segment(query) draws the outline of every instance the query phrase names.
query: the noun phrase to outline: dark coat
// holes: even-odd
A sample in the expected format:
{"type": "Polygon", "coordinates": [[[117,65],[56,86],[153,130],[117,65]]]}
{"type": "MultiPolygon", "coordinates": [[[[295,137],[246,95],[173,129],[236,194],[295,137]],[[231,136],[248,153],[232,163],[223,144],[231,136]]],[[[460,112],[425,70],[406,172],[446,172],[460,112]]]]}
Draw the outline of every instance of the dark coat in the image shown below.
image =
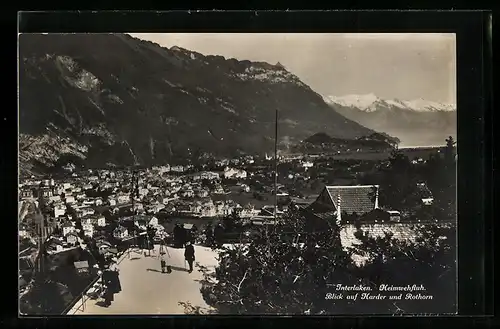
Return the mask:
{"type": "Polygon", "coordinates": [[[106,301],[110,301],[110,302],[114,301],[114,292],[108,287],[106,287],[104,292],[103,297],[106,301]]]}
{"type": "Polygon", "coordinates": [[[106,283],[108,287],[108,290],[112,292],[113,293],[117,293],[121,291],[121,285],[118,272],[114,271],[105,271],[103,274],[103,279],[106,283]]]}
{"type": "Polygon", "coordinates": [[[187,245],[185,248],[184,256],[186,260],[195,260],[195,251],[193,245],[187,245]]]}

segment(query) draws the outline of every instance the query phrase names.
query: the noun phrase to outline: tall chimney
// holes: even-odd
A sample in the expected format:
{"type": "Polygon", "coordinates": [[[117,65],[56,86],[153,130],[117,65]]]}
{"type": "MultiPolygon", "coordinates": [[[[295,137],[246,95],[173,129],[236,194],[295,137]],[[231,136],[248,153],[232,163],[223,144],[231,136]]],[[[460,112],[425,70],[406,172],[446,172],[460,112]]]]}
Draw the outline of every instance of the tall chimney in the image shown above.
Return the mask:
{"type": "Polygon", "coordinates": [[[378,185],[374,186],[376,187],[375,196],[375,207],[373,208],[378,209],[379,207],[379,187],[378,185]]]}
{"type": "Polygon", "coordinates": [[[340,194],[338,194],[337,199],[337,221],[336,219],[337,224],[340,224],[341,220],[341,198],[340,194]]]}

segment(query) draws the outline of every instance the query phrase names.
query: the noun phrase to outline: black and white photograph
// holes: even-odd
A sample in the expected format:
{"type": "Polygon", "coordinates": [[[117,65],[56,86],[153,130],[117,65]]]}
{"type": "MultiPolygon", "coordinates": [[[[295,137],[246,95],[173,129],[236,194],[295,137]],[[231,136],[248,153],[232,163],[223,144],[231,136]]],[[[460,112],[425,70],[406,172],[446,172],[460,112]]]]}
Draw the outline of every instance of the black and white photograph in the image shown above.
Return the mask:
{"type": "Polygon", "coordinates": [[[456,34],[450,33],[220,33],[20,33],[18,37],[18,161],[19,171],[18,194],[19,314],[23,316],[178,315],[375,315],[457,314],[457,119],[456,34]]]}

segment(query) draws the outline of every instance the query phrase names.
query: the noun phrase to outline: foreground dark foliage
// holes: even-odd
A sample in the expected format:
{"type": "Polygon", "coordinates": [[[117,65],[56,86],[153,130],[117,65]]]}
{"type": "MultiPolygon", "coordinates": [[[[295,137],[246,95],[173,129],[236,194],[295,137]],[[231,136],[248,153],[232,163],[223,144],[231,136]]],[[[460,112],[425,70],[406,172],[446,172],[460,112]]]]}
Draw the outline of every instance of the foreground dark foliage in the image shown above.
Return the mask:
{"type": "Polygon", "coordinates": [[[249,245],[219,251],[220,263],[215,273],[206,275],[206,281],[202,289],[208,303],[216,308],[221,313],[244,314],[353,314],[454,313],[456,306],[456,227],[453,222],[455,217],[456,165],[453,138],[448,138],[446,147],[441,154],[437,154],[420,169],[415,166],[396,148],[387,163],[380,166],[380,202],[383,207],[400,210],[404,218],[424,220],[427,224],[410,227],[412,239],[400,240],[388,233],[383,237],[373,237],[364,233],[362,225],[358,225],[357,237],[359,244],[354,248],[342,249],[339,228],[334,223],[330,229],[320,233],[305,233],[304,222],[299,214],[289,213],[285,221],[289,229],[261,233],[260,238],[252,239],[249,245]],[[382,299],[361,299],[361,291],[355,301],[346,299],[347,294],[353,295],[357,292],[343,292],[344,299],[327,299],[328,294],[337,293],[336,284],[348,285],[361,284],[372,289],[370,294],[387,296],[382,299]],[[417,183],[428,182],[435,202],[432,206],[422,206],[417,183]],[[397,287],[416,286],[424,288],[417,291],[378,291],[383,284],[397,287]],[[365,264],[353,263],[353,254],[363,256],[365,264]],[[425,299],[408,298],[408,294],[426,296],[432,296],[425,299]],[[290,231],[295,233],[280,234],[276,231],[290,231]]]}
{"type": "MultiPolygon", "coordinates": [[[[366,255],[368,261],[361,267],[355,265],[351,258],[352,251],[344,251],[340,245],[340,236],[333,230],[314,234],[298,233],[295,239],[271,232],[248,245],[222,249],[219,253],[220,263],[214,274],[206,273],[202,291],[208,304],[216,308],[219,313],[232,314],[306,314],[381,313],[391,314],[402,313],[419,313],[454,312],[454,304],[449,303],[454,300],[455,275],[454,248],[454,228],[415,227],[416,234],[421,234],[414,245],[399,241],[388,235],[383,238],[373,238],[358,234],[362,244],[357,248],[356,253],[366,255]],[[402,300],[358,300],[354,301],[345,299],[333,300],[326,298],[329,293],[335,293],[335,285],[339,283],[345,285],[361,284],[372,288],[375,295],[380,284],[387,284],[395,286],[423,285],[427,291],[419,291],[423,295],[433,295],[433,300],[404,300],[406,292],[403,292],[402,300]]],[[[400,295],[385,292],[384,295],[400,295]]]]}

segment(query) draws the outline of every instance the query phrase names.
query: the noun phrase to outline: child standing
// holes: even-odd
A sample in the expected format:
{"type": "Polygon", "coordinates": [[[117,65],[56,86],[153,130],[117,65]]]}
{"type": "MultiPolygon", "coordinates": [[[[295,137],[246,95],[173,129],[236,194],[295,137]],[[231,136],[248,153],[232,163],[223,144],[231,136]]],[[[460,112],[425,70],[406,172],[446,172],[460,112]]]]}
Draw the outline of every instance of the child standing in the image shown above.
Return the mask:
{"type": "Polygon", "coordinates": [[[166,262],[163,255],[161,257],[161,269],[162,273],[165,273],[166,267],[166,262]]]}

